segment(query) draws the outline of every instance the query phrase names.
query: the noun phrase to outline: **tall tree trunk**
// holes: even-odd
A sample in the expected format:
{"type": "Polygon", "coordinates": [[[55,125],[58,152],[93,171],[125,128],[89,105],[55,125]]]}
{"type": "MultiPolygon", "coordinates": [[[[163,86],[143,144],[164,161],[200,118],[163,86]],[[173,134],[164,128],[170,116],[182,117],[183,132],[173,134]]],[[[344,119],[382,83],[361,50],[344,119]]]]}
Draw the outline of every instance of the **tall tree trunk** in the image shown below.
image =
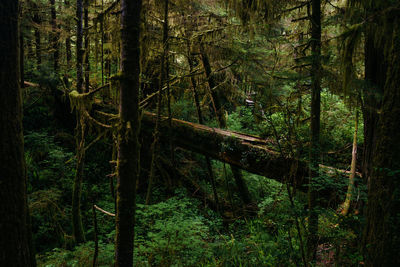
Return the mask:
{"type": "Polygon", "coordinates": [[[77,32],[76,49],[77,63],[76,61],[77,75],[77,91],[80,93],[84,92],[83,91],[83,53],[84,55],[83,46],[83,29],[82,25],[83,21],[83,0],[77,0],[76,3],[76,8],[77,28],[77,32]]]}
{"type": "Polygon", "coordinates": [[[348,214],[352,197],[353,195],[354,185],[354,181],[356,172],[357,152],[357,145],[358,125],[359,114],[357,109],[356,113],[355,124],[355,128],[353,140],[352,155],[351,168],[351,172],[349,178],[349,182],[345,200],[342,206],[342,209],[341,214],[345,216],[348,214]]]}
{"type": "MultiPolygon", "coordinates": [[[[74,239],[76,243],[81,243],[85,241],[81,215],[81,206],[80,202],[81,198],[82,184],[84,172],[85,142],[85,119],[83,114],[77,109],[76,144],[76,151],[77,159],[76,172],[74,180],[72,202],[72,222],[74,239]]],[[[77,52],[77,60],[76,64],[77,70],[77,90],[79,93],[83,93],[83,68],[82,64],[83,58],[83,52],[82,48],[83,34],[82,26],[83,16],[83,5],[82,0],[77,0],[76,4],[77,8],[76,12],[77,22],[77,41],[76,46],[77,52]]]]}
{"type": "MultiPolygon", "coordinates": [[[[67,66],[68,71],[71,65],[72,55],[71,47],[70,26],[68,25],[67,24],[65,30],[67,33],[66,39],[65,42],[66,56],[67,66]]],[[[68,10],[70,7],[70,2],[67,0],[65,0],[65,6],[68,10]]],[[[68,24],[68,22],[66,23],[68,24]]]]}
{"type": "MultiPolygon", "coordinates": [[[[207,156],[205,156],[206,163],[208,172],[209,172],[209,179],[211,183],[213,191],[214,197],[215,202],[217,207],[217,211],[221,211],[220,208],[219,200],[216,188],[215,176],[212,167],[211,159],[207,156]]],[[[193,75],[191,75],[190,78],[193,92],[194,100],[196,107],[198,119],[199,124],[204,124],[201,108],[198,94],[197,87],[195,79],[193,75]]],[[[190,75],[193,72],[194,66],[190,51],[190,41],[188,38],[187,43],[187,55],[189,67],[189,71],[190,75]]]]}
{"type": "Polygon", "coordinates": [[[161,119],[162,91],[165,82],[168,78],[166,74],[167,74],[166,66],[167,56],[168,51],[167,50],[168,46],[167,41],[168,43],[168,10],[169,0],[164,0],[164,12],[163,35],[163,41],[162,46],[163,52],[161,59],[160,70],[159,89],[157,97],[157,118],[156,125],[154,131],[154,139],[151,147],[152,153],[150,170],[148,187],[146,197],[146,202],[145,200],[146,205],[150,204],[151,198],[152,188],[152,184],[154,179],[155,173],[156,161],[158,160],[159,146],[159,124],[161,119]]]}
{"type": "Polygon", "coordinates": [[[308,262],[314,265],[316,261],[316,252],[318,244],[318,221],[317,202],[318,194],[314,187],[319,175],[320,143],[320,104],[321,82],[321,63],[320,59],[321,55],[321,5],[320,0],[312,0],[311,31],[311,53],[312,57],[311,80],[311,128],[310,167],[309,185],[308,194],[308,205],[309,211],[307,245],[307,258],[308,262]]]}
{"type": "Polygon", "coordinates": [[[375,33],[367,28],[365,40],[365,88],[363,91],[363,98],[364,102],[363,107],[364,133],[364,142],[362,170],[362,176],[365,182],[368,183],[371,175],[372,159],[372,145],[376,142],[375,130],[376,132],[378,117],[377,110],[379,110],[381,106],[381,101],[379,96],[383,95],[383,85],[385,81],[387,65],[384,58],[383,51],[383,47],[375,47],[374,42],[375,44],[374,37],[375,33]]]}
{"type": "Polygon", "coordinates": [[[20,87],[23,88],[24,86],[24,56],[25,58],[24,51],[24,38],[21,27],[20,29],[19,42],[19,49],[20,49],[19,53],[20,57],[19,55],[20,60],[19,64],[20,68],[20,87]]]}
{"type": "Polygon", "coordinates": [[[89,57],[90,53],[89,48],[90,48],[89,31],[89,0],[85,0],[84,3],[84,18],[85,38],[85,65],[85,91],[89,93],[90,79],[90,64],[89,57]]]}
{"type": "Polygon", "coordinates": [[[52,43],[53,53],[53,65],[55,72],[58,72],[59,66],[59,47],[58,43],[59,41],[59,36],[57,24],[56,19],[56,13],[55,0],[50,0],[51,6],[51,19],[52,31],[51,35],[52,37],[50,38],[52,43]]]}
{"type": "Polygon", "coordinates": [[[140,146],[138,138],[140,129],[139,101],[140,48],[140,13],[142,4],[142,0],[121,0],[121,22],[122,26],[121,37],[121,66],[122,78],[120,81],[120,124],[118,132],[117,193],[116,232],[115,266],[132,267],[133,265],[134,231],[136,203],[136,183],[139,173],[139,156],[140,146]]]}
{"type": "Polygon", "coordinates": [[[368,153],[364,159],[364,171],[367,175],[368,183],[368,200],[366,212],[366,225],[364,230],[363,245],[366,266],[400,266],[400,260],[398,256],[400,252],[400,117],[400,92],[399,88],[400,78],[400,12],[396,9],[385,12],[380,15],[382,10],[388,10],[387,5],[380,2],[374,2],[366,8],[375,15],[379,12],[379,16],[373,16],[374,21],[367,26],[366,37],[366,75],[367,85],[364,98],[364,109],[369,108],[364,116],[364,120],[369,123],[366,126],[368,135],[365,140],[368,153]],[[376,41],[377,31],[385,32],[384,38],[376,41]],[[379,28],[374,24],[383,25],[383,28],[379,28]],[[377,63],[374,67],[373,62],[377,63]]]}
{"type": "MultiPolygon", "coordinates": [[[[208,83],[212,102],[214,106],[215,115],[217,119],[220,128],[226,128],[227,126],[226,124],[225,111],[215,90],[217,83],[212,73],[211,66],[209,62],[208,56],[206,53],[202,44],[200,44],[200,52],[208,83]]],[[[230,165],[238,190],[242,200],[246,204],[251,204],[252,202],[250,194],[247,185],[244,180],[241,170],[232,165],[230,165]]]]}
{"type": "MultiPolygon", "coordinates": [[[[101,15],[100,25],[101,43],[101,73],[102,85],[104,85],[104,15],[101,15]]],[[[104,9],[104,0],[102,0],[102,5],[101,3],[102,11],[103,13],[104,9]]]]}
{"type": "Polygon", "coordinates": [[[40,70],[40,66],[42,62],[41,55],[41,36],[39,27],[41,23],[41,19],[39,15],[38,7],[36,3],[33,3],[32,5],[34,14],[32,18],[32,21],[36,24],[34,25],[35,45],[36,59],[37,65],[37,69],[40,70]]]}
{"type": "Polygon", "coordinates": [[[208,56],[206,52],[205,53],[204,45],[200,43],[200,52],[203,65],[206,75],[207,81],[208,83],[213,105],[214,110],[217,121],[220,128],[226,128],[226,121],[224,108],[220,102],[220,99],[215,88],[217,86],[217,82],[215,79],[214,75],[212,75],[212,71],[208,56]]]}
{"type": "Polygon", "coordinates": [[[0,266],[35,266],[35,260],[31,243],[29,221],[29,215],[27,203],[26,188],[26,170],[24,156],[24,151],[22,125],[22,102],[20,86],[18,22],[19,12],[18,13],[19,0],[2,0],[0,11],[0,31],[1,35],[0,44],[0,105],[1,109],[0,116],[0,160],[1,164],[0,171],[1,190],[0,191],[0,231],[1,235],[0,242],[0,266]]]}

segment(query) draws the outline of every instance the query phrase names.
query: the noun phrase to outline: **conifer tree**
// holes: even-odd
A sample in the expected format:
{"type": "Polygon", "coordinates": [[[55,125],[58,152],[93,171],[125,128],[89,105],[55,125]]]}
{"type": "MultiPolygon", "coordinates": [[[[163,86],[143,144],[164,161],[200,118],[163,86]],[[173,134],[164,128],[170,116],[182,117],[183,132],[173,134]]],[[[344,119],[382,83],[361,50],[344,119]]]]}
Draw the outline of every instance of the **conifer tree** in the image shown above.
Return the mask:
{"type": "Polygon", "coordinates": [[[121,24],[122,28],[121,45],[121,67],[120,92],[120,123],[118,131],[118,150],[117,173],[117,192],[116,229],[115,258],[116,266],[127,267],[133,266],[134,231],[136,202],[136,183],[139,173],[139,157],[140,145],[138,140],[140,127],[139,104],[139,93],[140,55],[140,16],[142,0],[121,0],[121,24]]]}
{"type": "Polygon", "coordinates": [[[1,235],[0,242],[0,266],[8,266],[27,267],[36,265],[31,244],[31,238],[28,207],[27,208],[26,183],[26,171],[24,155],[23,135],[22,128],[22,106],[19,61],[19,40],[18,35],[19,25],[18,21],[19,14],[18,10],[19,4],[19,0],[5,0],[0,2],[0,105],[1,109],[0,116],[0,183],[1,187],[0,194],[0,231],[1,235]]]}

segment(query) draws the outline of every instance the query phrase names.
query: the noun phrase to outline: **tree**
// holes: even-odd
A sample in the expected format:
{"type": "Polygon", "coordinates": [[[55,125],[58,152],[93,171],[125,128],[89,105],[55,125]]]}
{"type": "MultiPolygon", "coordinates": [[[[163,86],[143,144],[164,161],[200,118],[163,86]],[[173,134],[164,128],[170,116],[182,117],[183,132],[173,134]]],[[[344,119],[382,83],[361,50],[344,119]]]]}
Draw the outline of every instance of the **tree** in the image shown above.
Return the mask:
{"type": "MultiPolygon", "coordinates": [[[[66,38],[65,42],[67,67],[69,68],[71,63],[72,56],[71,45],[70,28],[68,24],[69,22],[68,20],[65,26],[65,30],[67,35],[66,38]]],[[[67,0],[64,1],[65,7],[66,9],[70,8],[70,2],[67,0]]]]}
{"type": "Polygon", "coordinates": [[[52,27],[51,40],[53,52],[53,63],[54,71],[58,73],[59,65],[59,43],[58,45],[59,39],[59,33],[57,33],[58,29],[57,22],[56,23],[57,16],[56,11],[55,0],[50,0],[51,8],[51,23],[52,27]]]}
{"type": "Polygon", "coordinates": [[[26,178],[22,126],[22,107],[21,98],[19,64],[18,12],[19,0],[6,0],[1,2],[0,7],[0,32],[1,36],[0,45],[0,103],[1,107],[0,118],[0,159],[1,163],[0,172],[0,182],[1,186],[0,197],[0,232],[2,236],[0,239],[0,266],[36,266],[31,243],[31,236],[29,224],[29,214],[27,205],[26,186],[26,178]]]}
{"type": "Polygon", "coordinates": [[[90,81],[90,64],[89,57],[90,53],[89,49],[90,45],[89,32],[89,0],[85,0],[84,3],[84,34],[85,38],[84,39],[84,43],[85,51],[84,55],[85,55],[84,61],[85,69],[85,91],[87,92],[89,91],[90,81]]]}
{"type": "Polygon", "coordinates": [[[155,173],[155,167],[159,151],[159,124],[161,119],[162,99],[162,90],[165,82],[169,89],[168,80],[168,32],[168,12],[169,0],[164,0],[164,12],[163,33],[162,46],[163,48],[160,65],[160,71],[159,88],[157,96],[157,120],[154,132],[154,138],[153,142],[151,146],[152,153],[148,187],[145,201],[146,205],[150,204],[151,198],[152,188],[152,184],[154,179],[155,173]]]}
{"type": "MultiPolygon", "coordinates": [[[[80,203],[81,198],[82,184],[84,172],[85,144],[85,116],[77,109],[76,143],[77,144],[76,148],[77,160],[76,171],[73,188],[72,205],[72,217],[73,235],[76,243],[84,242],[85,238],[82,223],[80,203]]],[[[83,18],[83,4],[82,0],[77,0],[77,8],[76,12],[77,22],[77,39],[76,48],[77,60],[76,64],[77,70],[77,93],[83,93],[83,52],[82,48],[83,40],[83,30],[82,26],[83,18]]]]}
{"type": "Polygon", "coordinates": [[[311,54],[312,58],[311,75],[311,126],[310,130],[311,134],[310,161],[310,169],[309,186],[308,199],[309,217],[307,243],[307,260],[310,262],[315,263],[316,259],[316,251],[318,243],[318,214],[316,210],[317,200],[317,193],[314,186],[315,181],[318,177],[319,169],[320,145],[320,114],[321,92],[321,21],[321,5],[320,0],[313,0],[311,3],[312,7],[311,22],[311,54]]]}
{"type": "Polygon", "coordinates": [[[341,214],[345,216],[348,214],[350,207],[351,202],[353,195],[355,179],[356,172],[357,152],[357,143],[358,125],[358,121],[359,113],[357,109],[355,119],[355,128],[353,140],[352,153],[351,169],[349,178],[349,182],[345,200],[343,204],[342,205],[342,209],[341,214]]]}
{"type": "Polygon", "coordinates": [[[400,259],[393,255],[398,255],[400,251],[400,133],[400,92],[399,88],[400,78],[400,14],[397,1],[388,1],[393,4],[389,6],[387,1],[361,1],[362,6],[365,10],[366,19],[365,34],[365,85],[363,93],[363,106],[365,146],[363,164],[363,174],[368,184],[368,200],[366,212],[366,224],[363,237],[363,248],[366,266],[400,266],[400,259]]]}
{"type": "Polygon", "coordinates": [[[120,94],[120,123],[118,131],[118,150],[117,173],[117,190],[116,231],[116,245],[115,254],[116,266],[133,266],[134,228],[135,220],[136,198],[136,183],[139,173],[139,152],[140,146],[138,138],[140,127],[139,104],[139,88],[140,60],[140,16],[142,1],[121,0],[121,22],[122,26],[121,37],[121,67],[120,94]]]}
{"type": "MultiPolygon", "coordinates": [[[[220,128],[225,128],[227,127],[224,108],[215,90],[217,83],[212,73],[211,67],[208,56],[205,52],[203,45],[204,44],[200,44],[200,52],[202,61],[206,76],[209,87],[211,102],[213,103],[214,111],[217,120],[220,128]]],[[[244,203],[244,204],[248,205],[252,203],[251,197],[246,183],[245,182],[242,174],[240,170],[234,166],[230,166],[234,178],[239,191],[241,197],[244,203]]],[[[212,181],[213,188],[215,188],[215,182],[212,181]]],[[[215,189],[214,190],[215,197],[217,195],[215,189]]],[[[212,179],[214,177],[209,177],[212,179]]]]}
{"type": "Polygon", "coordinates": [[[37,69],[40,69],[40,66],[42,62],[41,55],[41,48],[42,50],[41,43],[41,35],[40,30],[39,28],[41,23],[41,19],[39,15],[38,6],[36,3],[32,1],[33,2],[29,2],[31,5],[31,7],[33,10],[32,22],[34,23],[35,46],[35,50],[37,63],[37,69]]]}

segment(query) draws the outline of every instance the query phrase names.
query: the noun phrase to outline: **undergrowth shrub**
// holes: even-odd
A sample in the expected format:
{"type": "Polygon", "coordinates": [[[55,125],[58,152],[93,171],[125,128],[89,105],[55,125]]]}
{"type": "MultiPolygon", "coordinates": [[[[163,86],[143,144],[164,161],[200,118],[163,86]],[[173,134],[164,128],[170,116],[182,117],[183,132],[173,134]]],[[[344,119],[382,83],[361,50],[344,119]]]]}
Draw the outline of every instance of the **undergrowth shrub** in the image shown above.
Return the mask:
{"type": "Polygon", "coordinates": [[[137,215],[136,214],[137,221],[135,229],[136,235],[135,245],[137,249],[135,251],[136,264],[139,266],[199,266],[199,264],[207,262],[212,257],[208,242],[210,237],[209,232],[209,224],[212,223],[200,215],[196,206],[200,204],[192,199],[185,197],[181,194],[178,195],[167,200],[156,204],[147,206],[138,204],[137,215]]]}

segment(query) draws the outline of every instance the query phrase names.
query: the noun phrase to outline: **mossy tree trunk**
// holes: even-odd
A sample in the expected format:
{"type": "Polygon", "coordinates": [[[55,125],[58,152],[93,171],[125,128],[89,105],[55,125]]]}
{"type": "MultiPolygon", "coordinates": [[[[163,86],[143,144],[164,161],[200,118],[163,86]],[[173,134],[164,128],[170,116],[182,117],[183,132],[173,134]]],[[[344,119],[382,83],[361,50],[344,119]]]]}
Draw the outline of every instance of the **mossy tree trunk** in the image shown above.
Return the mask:
{"type": "Polygon", "coordinates": [[[321,86],[321,4],[320,0],[312,0],[312,12],[310,20],[311,24],[311,53],[312,57],[311,78],[311,126],[310,167],[308,197],[308,207],[309,211],[308,224],[307,247],[307,258],[308,262],[314,265],[316,261],[316,252],[318,244],[318,221],[317,202],[318,195],[314,185],[319,175],[320,142],[320,118],[321,86]]]}
{"type": "Polygon", "coordinates": [[[369,152],[365,161],[368,165],[364,167],[367,172],[368,186],[368,200],[366,212],[366,225],[364,230],[363,245],[366,266],[400,266],[400,260],[398,256],[400,252],[400,92],[399,88],[400,80],[400,12],[396,9],[389,9],[380,1],[372,4],[380,10],[386,11],[378,16],[374,16],[374,21],[367,27],[366,36],[366,79],[369,83],[365,91],[373,93],[366,96],[364,106],[369,108],[365,118],[370,124],[366,125],[370,132],[365,141],[369,152]],[[377,31],[385,33],[380,42],[376,42],[377,31]],[[372,23],[384,24],[383,28],[378,28],[372,23]],[[376,62],[375,67],[371,62],[376,62]],[[378,71],[373,72],[374,68],[378,71]]]}
{"type": "MultiPolygon", "coordinates": [[[[76,133],[76,153],[77,157],[76,172],[74,180],[72,202],[72,216],[73,236],[76,243],[81,243],[85,241],[81,215],[81,195],[84,172],[85,142],[85,119],[83,114],[78,109],[76,112],[77,120],[76,133]]],[[[77,37],[76,48],[77,60],[76,64],[77,70],[77,90],[79,93],[83,93],[83,52],[82,48],[83,38],[83,30],[82,26],[83,18],[83,4],[82,0],[77,0],[76,4],[77,30],[77,37]]]]}
{"type": "Polygon", "coordinates": [[[0,182],[1,186],[0,195],[0,266],[18,266],[16,267],[36,266],[31,243],[31,236],[26,191],[26,169],[24,157],[24,153],[22,123],[22,100],[21,98],[19,65],[18,10],[19,0],[2,0],[0,11],[0,103],[1,110],[0,115],[0,182]]]}
{"type": "Polygon", "coordinates": [[[140,130],[139,99],[140,49],[140,16],[142,0],[121,0],[121,22],[122,26],[121,37],[121,66],[122,78],[120,82],[120,123],[118,131],[118,150],[117,173],[117,201],[116,219],[115,266],[129,267],[133,265],[134,231],[136,203],[136,183],[140,170],[139,160],[140,156],[139,132],[140,130]]]}

